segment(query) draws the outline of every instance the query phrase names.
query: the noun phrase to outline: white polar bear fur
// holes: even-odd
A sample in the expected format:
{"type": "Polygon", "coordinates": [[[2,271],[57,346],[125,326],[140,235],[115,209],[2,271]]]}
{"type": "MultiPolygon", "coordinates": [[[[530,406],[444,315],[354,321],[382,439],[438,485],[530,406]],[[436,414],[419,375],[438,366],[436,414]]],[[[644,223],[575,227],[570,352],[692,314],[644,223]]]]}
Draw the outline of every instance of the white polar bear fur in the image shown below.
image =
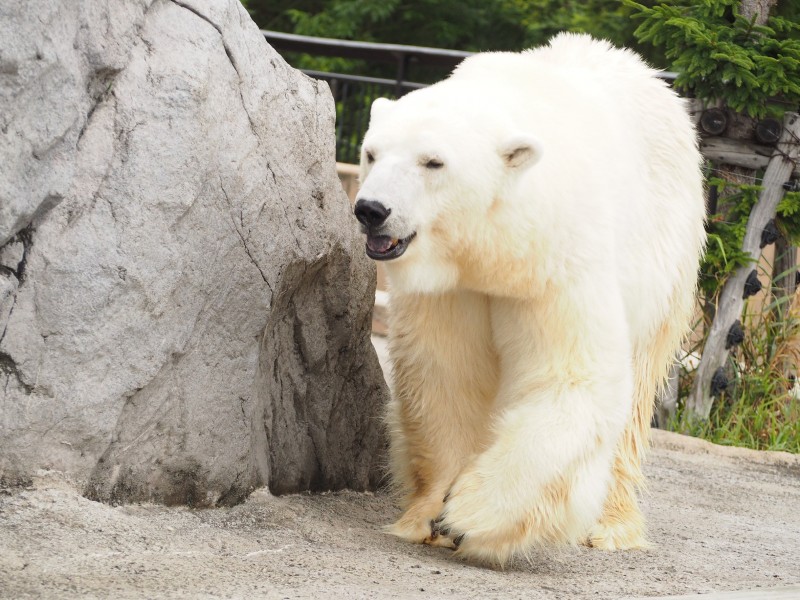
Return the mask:
{"type": "Polygon", "coordinates": [[[544,47],[520,53],[485,53],[466,59],[448,79],[394,101],[376,100],[363,146],[360,199],[377,200],[391,210],[384,231],[397,239],[417,233],[404,255],[385,264],[390,286],[389,348],[393,364],[393,398],[389,407],[390,471],[403,493],[404,514],[389,530],[406,540],[449,546],[462,534],[458,551],[468,557],[500,563],[539,544],[581,542],[607,549],[644,547],[647,543],[635,491],[642,483],[640,463],[647,444],[654,399],[690,321],[699,260],[704,246],[704,191],[695,132],[683,102],[633,53],[583,35],[561,34],[544,47]],[[432,157],[444,163],[439,169],[425,166],[432,157]]]}

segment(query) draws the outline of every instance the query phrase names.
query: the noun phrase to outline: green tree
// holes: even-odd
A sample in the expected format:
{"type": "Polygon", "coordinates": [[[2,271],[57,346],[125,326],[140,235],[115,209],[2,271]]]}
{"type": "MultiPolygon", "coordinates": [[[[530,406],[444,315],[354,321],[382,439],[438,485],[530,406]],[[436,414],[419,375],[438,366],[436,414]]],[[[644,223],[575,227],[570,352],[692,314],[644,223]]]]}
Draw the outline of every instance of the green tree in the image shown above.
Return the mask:
{"type": "Polygon", "coordinates": [[[458,0],[325,0],[308,0],[290,3],[285,1],[246,0],[245,4],[260,27],[305,35],[353,40],[415,45],[473,51],[500,50],[519,50],[542,44],[559,31],[585,32],[640,51],[657,67],[667,66],[663,54],[648,44],[640,44],[634,36],[635,25],[631,20],[634,9],[616,0],[458,0]]]}
{"type": "Polygon", "coordinates": [[[635,17],[643,20],[635,32],[639,40],[662,48],[673,69],[679,73],[675,84],[695,97],[711,102],[721,101],[734,111],[761,118],[769,112],[782,112],[786,104],[797,106],[800,101],[800,25],[791,19],[799,8],[784,9],[789,18],[777,15],[765,19],[763,24],[758,23],[755,16],[748,18],[740,13],[740,0],[704,0],[668,2],[651,7],[629,0],[622,1],[636,10],[635,17]]]}
{"type": "Polygon", "coordinates": [[[341,39],[415,45],[470,50],[514,48],[523,43],[525,30],[514,20],[516,12],[503,8],[504,2],[496,4],[479,0],[463,0],[457,3],[449,0],[414,0],[403,2],[396,0],[315,0],[303,2],[273,2],[266,0],[247,0],[246,6],[259,26],[304,35],[341,39]]]}

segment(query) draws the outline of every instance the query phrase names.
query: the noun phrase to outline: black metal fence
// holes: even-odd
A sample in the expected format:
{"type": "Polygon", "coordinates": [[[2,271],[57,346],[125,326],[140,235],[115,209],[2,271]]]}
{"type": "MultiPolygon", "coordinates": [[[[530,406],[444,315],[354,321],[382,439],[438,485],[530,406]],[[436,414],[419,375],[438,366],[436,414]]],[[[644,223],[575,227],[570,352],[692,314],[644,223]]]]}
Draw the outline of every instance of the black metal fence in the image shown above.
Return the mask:
{"type": "MultiPolygon", "coordinates": [[[[412,90],[421,88],[430,84],[408,80],[411,71],[428,79],[445,77],[455,66],[473,53],[462,51],[392,44],[373,43],[312,37],[262,30],[263,35],[273,48],[282,53],[295,53],[361,60],[370,65],[382,65],[384,70],[394,70],[394,78],[357,75],[307,70],[303,70],[307,75],[329,82],[336,106],[336,161],[355,164],[359,162],[360,144],[369,122],[369,111],[373,100],[379,97],[397,98],[412,90]]],[[[675,78],[673,73],[662,73],[663,78],[671,81],[675,78]]]]}
{"type": "Polygon", "coordinates": [[[410,91],[428,85],[419,83],[391,80],[387,79],[305,70],[305,73],[315,78],[327,81],[331,89],[336,105],[336,150],[337,162],[359,163],[360,144],[369,123],[370,108],[373,100],[379,97],[396,98],[410,91]]]}
{"type": "Polygon", "coordinates": [[[307,70],[303,70],[307,75],[329,82],[336,106],[336,144],[337,162],[358,163],[360,144],[369,122],[369,110],[373,100],[379,97],[397,98],[412,90],[424,87],[429,84],[409,80],[409,73],[419,73],[424,71],[437,70],[444,76],[472,52],[390,44],[383,44],[310,37],[271,31],[262,31],[267,41],[279,52],[298,53],[361,60],[370,65],[380,64],[388,71],[394,71],[394,78],[357,75],[307,70]]]}

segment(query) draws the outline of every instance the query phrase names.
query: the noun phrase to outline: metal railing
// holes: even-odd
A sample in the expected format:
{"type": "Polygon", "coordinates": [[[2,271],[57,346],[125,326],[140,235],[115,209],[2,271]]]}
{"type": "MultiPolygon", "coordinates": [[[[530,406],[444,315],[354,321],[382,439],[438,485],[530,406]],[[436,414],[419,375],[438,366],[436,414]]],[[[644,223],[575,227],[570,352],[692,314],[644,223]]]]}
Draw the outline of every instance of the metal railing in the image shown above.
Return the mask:
{"type": "Polygon", "coordinates": [[[328,82],[335,101],[336,111],[336,157],[338,162],[358,164],[360,153],[360,144],[369,124],[370,108],[373,100],[379,97],[397,98],[414,89],[425,87],[427,84],[378,78],[307,70],[303,71],[310,76],[328,82]]]}
{"type": "MultiPolygon", "coordinates": [[[[279,52],[297,52],[315,55],[364,60],[371,63],[394,63],[396,67],[396,76],[392,83],[398,96],[404,90],[413,89],[415,85],[419,86],[424,85],[411,83],[406,76],[410,68],[422,66],[430,66],[442,68],[445,72],[451,70],[465,58],[473,54],[472,52],[394,44],[375,43],[313,37],[262,30],[267,41],[279,52]]],[[[389,80],[380,80],[383,84],[389,80]]]]}
{"type": "Polygon", "coordinates": [[[412,90],[424,87],[429,84],[408,80],[409,73],[422,68],[435,68],[443,77],[465,58],[471,56],[470,52],[392,44],[384,44],[311,37],[270,31],[262,31],[265,38],[279,53],[290,52],[362,60],[371,65],[380,64],[390,71],[394,68],[394,78],[369,76],[307,70],[302,70],[308,75],[328,82],[336,104],[336,157],[338,162],[359,163],[360,144],[369,122],[369,111],[372,101],[379,97],[397,98],[412,90]]]}
{"type": "MultiPolygon", "coordinates": [[[[393,67],[395,78],[369,76],[307,70],[303,69],[306,74],[329,83],[336,107],[336,157],[338,162],[358,163],[361,140],[368,126],[370,106],[373,100],[379,97],[397,98],[415,89],[426,87],[428,83],[416,82],[408,79],[410,71],[420,72],[426,69],[428,78],[431,70],[440,72],[440,77],[446,76],[457,64],[474,53],[463,51],[393,44],[374,43],[313,37],[262,30],[265,39],[280,53],[286,52],[361,60],[386,67],[393,67]]],[[[664,72],[660,76],[671,82],[676,74],[664,72]]]]}

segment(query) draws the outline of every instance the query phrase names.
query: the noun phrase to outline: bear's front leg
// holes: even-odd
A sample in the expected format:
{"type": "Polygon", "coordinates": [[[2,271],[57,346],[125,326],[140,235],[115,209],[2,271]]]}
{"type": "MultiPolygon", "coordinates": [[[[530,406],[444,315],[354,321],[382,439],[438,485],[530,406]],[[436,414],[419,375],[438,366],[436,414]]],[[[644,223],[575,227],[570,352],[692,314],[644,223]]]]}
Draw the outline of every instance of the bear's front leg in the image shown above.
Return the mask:
{"type": "Polygon", "coordinates": [[[492,427],[495,436],[490,447],[471,462],[456,479],[433,526],[431,535],[451,539],[463,556],[501,565],[514,555],[538,545],[581,542],[601,515],[612,479],[612,466],[615,448],[631,412],[632,372],[624,322],[612,318],[603,324],[593,326],[604,334],[588,337],[594,331],[571,327],[577,322],[558,318],[559,314],[540,314],[515,310],[506,302],[500,318],[492,323],[497,327],[497,346],[501,354],[500,386],[497,399],[498,411],[492,427]]]}
{"type": "Polygon", "coordinates": [[[441,512],[443,497],[457,476],[472,457],[485,449],[489,436],[489,416],[497,389],[497,358],[492,344],[487,297],[470,292],[455,292],[435,295],[403,295],[395,293],[392,297],[389,346],[392,363],[392,397],[387,416],[390,444],[390,468],[394,485],[400,493],[404,514],[386,531],[407,541],[440,545],[451,545],[444,537],[431,538],[431,521],[441,512]]]}

